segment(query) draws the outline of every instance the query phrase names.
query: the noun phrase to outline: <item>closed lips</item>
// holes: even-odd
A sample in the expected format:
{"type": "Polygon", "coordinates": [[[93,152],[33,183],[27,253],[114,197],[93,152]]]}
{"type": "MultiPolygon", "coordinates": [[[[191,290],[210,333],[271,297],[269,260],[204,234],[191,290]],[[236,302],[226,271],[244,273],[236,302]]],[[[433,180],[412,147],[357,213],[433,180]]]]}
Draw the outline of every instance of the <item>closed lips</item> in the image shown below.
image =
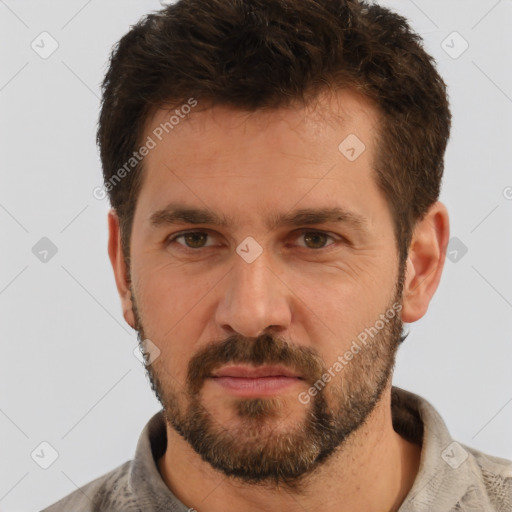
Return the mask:
{"type": "Polygon", "coordinates": [[[288,377],[301,379],[301,377],[293,371],[280,366],[247,367],[239,366],[234,366],[221,369],[212,373],[212,378],[221,377],[248,378],[281,377],[288,377]]]}

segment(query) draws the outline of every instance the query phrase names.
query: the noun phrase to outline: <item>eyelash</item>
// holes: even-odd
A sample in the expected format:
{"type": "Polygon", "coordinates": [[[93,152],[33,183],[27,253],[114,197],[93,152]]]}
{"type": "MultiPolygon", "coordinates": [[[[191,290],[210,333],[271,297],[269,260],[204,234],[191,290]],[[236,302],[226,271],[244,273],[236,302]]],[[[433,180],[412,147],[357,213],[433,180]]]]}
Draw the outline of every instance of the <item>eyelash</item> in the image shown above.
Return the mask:
{"type": "MultiPolygon", "coordinates": [[[[182,232],[171,236],[167,238],[165,242],[165,246],[169,246],[173,242],[187,235],[196,234],[202,234],[211,235],[208,231],[199,231],[192,231],[182,232]]],[[[337,241],[347,241],[342,237],[337,238],[330,234],[326,232],[317,230],[303,230],[298,233],[296,237],[303,236],[306,234],[316,234],[325,235],[329,238],[335,242],[337,241]]],[[[197,253],[201,250],[207,249],[213,246],[208,246],[197,248],[192,248],[182,244],[179,244],[185,252],[197,253]]],[[[305,249],[311,251],[318,252],[328,250],[332,246],[336,244],[332,243],[317,249],[310,249],[310,248],[301,246],[301,249],[305,249]]]]}

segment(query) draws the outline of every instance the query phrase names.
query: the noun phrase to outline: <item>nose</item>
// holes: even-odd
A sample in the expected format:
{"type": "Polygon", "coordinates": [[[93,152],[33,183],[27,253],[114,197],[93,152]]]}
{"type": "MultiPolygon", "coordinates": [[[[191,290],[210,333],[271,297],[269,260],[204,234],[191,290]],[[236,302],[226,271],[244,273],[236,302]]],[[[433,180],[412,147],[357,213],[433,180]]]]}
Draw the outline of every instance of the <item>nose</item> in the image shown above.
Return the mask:
{"type": "Polygon", "coordinates": [[[227,274],[222,296],[217,306],[216,317],[217,324],[228,336],[235,332],[247,337],[257,337],[270,328],[278,333],[289,329],[292,315],[290,307],[291,293],[284,282],[278,276],[276,270],[272,269],[270,260],[265,251],[255,260],[249,263],[235,253],[233,269],[227,274]]]}

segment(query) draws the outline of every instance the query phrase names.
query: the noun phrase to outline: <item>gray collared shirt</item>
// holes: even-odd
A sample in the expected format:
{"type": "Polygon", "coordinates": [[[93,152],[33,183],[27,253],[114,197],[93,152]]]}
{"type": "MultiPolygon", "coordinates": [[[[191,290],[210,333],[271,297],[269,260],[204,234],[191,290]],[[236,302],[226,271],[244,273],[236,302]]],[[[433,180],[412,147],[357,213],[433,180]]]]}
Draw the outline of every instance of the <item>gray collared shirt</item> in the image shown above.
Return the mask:
{"type": "MultiPolygon", "coordinates": [[[[512,512],[512,461],[488,455],[454,441],[438,413],[424,398],[393,386],[392,401],[393,428],[403,437],[422,446],[422,451],[419,471],[413,485],[398,512],[512,512]]],[[[164,420],[161,410],[149,420],[139,438],[134,459],[125,463],[68,495],[42,512],[188,512],[193,506],[181,503],[167,486],[160,475],[156,462],[165,452],[167,440],[164,420]]],[[[199,508],[197,512],[207,512],[207,505],[204,510],[199,508]]]]}

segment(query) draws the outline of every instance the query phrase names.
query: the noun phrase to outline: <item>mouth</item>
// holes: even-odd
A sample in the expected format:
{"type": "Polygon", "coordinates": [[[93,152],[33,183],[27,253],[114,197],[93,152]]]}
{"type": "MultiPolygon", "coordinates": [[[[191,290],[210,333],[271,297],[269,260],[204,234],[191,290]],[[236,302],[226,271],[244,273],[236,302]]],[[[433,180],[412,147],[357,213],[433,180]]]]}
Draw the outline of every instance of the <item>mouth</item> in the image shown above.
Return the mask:
{"type": "Polygon", "coordinates": [[[281,366],[263,366],[259,367],[241,366],[231,366],[219,370],[212,373],[209,378],[216,384],[220,386],[225,391],[237,396],[249,397],[260,396],[258,397],[270,396],[287,389],[302,382],[304,379],[291,370],[281,366]]]}
{"type": "Polygon", "coordinates": [[[258,367],[244,366],[232,366],[228,367],[222,368],[212,373],[211,378],[226,377],[241,378],[252,379],[274,377],[283,377],[301,379],[300,375],[293,371],[282,366],[262,366],[258,367]]]}

